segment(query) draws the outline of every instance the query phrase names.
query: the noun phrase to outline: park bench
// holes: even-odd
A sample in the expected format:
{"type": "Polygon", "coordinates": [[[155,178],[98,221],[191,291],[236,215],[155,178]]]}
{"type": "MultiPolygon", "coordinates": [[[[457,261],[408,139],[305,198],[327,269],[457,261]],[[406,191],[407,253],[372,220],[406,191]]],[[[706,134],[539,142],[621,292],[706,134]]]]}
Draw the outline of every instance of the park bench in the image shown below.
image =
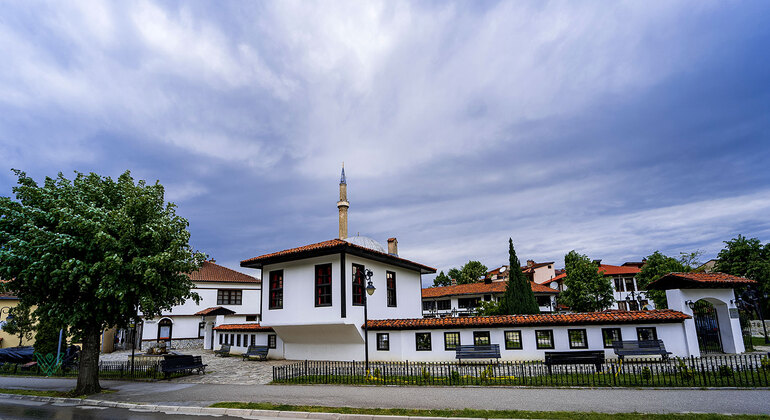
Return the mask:
{"type": "Polygon", "coordinates": [[[458,345],[456,348],[456,359],[462,361],[462,359],[500,359],[500,353],[499,344],[491,344],[489,345],[458,345]]]}
{"type": "Polygon", "coordinates": [[[226,344],[225,345],[221,345],[220,349],[215,351],[214,350],[215,356],[220,356],[225,357],[230,355],[231,346],[226,344]]]}
{"type": "Polygon", "coordinates": [[[260,360],[266,360],[269,351],[269,347],[265,345],[266,346],[249,346],[246,352],[242,356],[243,360],[248,360],[252,357],[256,357],[260,360]]]}
{"type": "Polygon", "coordinates": [[[622,361],[625,355],[661,355],[664,360],[668,360],[668,355],[672,353],[667,351],[662,340],[646,340],[644,341],[614,341],[613,346],[614,352],[622,361]]]}
{"type": "Polygon", "coordinates": [[[166,357],[160,363],[161,370],[167,378],[171,374],[177,372],[191,372],[195,370],[200,374],[205,373],[205,368],[207,365],[202,363],[201,356],[183,355],[174,355],[176,356],[166,357]]]}
{"type": "Polygon", "coordinates": [[[548,367],[549,375],[553,365],[568,365],[591,364],[595,365],[597,371],[600,371],[602,365],[605,361],[605,355],[604,351],[567,351],[563,352],[545,352],[545,359],[544,364],[548,367]]]}

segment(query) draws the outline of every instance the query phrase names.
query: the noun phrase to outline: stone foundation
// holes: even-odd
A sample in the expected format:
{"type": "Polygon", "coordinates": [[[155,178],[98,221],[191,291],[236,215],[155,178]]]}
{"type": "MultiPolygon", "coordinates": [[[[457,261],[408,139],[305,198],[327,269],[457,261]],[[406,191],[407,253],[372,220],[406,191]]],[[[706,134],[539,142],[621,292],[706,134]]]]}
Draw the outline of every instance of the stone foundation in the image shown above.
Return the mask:
{"type": "Polygon", "coordinates": [[[185,349],[203,349],[204,338],[195,338],[193,339],[173,339],[169,341],[163,341],[159,342],[155,340],[145,342],[143,348],[147,349],[155,347],[166,347],[170,350],[185,349]]]}
{"type": "MultiPolygon", "coordinates": [[[[752,320],[750,321],[751,325],[751,335],[754,336],[764,336],[764,334],[762,326],[761,321],[757,320],[752,320]]],[[[768,335],[770,335],[770,320],[765,320],[765,325],[768,331],[768,335]]]]}

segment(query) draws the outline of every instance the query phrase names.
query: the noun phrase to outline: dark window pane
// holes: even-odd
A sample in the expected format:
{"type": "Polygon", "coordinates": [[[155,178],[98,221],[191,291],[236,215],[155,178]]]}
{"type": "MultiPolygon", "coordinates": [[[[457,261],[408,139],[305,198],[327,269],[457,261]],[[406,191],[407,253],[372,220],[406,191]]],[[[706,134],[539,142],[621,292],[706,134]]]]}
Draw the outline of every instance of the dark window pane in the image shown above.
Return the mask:
{"type": "Polygon", "coordinates": [[[388,351],[389,349],[389,334],[387,333],[378,333],[377,336],[377,350],[384,351],[388,351]]]}
{"type": "Polygon", "coordinates": [[[568,336],[569,340],[570,348],[577,349],[588,348],[586,330],[582,329],[576,329],[574,330],[568,330],[568,336]]]}
{"type": "Polygon", "coordinates": [[[553,337],[553,330],[536,330],[536,343],[538,349],[550,349],[554,348],[553,337]]]}
{"type": "Polygon", "coordinates": [[[621,329],[617,328],[602,328],[603,340],[603,344],[605,348],[613,348],[613,341],[622,341],[621,329]]]}
{"type": "Polygon", "coordinates": [[[431,351],[431,333],[416,333],[416,351],[431,351]]]}
{"type": "Polygon", "coordinates": [[[474,337],[474,345],[489,345],[491,344],[490,337],[490,333],[487,331],[477,331],[473,333],[474,337]]]}
{"type": "Polygon", "coordinates": [[[521,331],[505,331],[505,348],[508,350],[518,350],[523,348],[522,338],[521,335],[521,331]]]}
{"type": "Polygon", "coordinates": [[[460,332],[445,332],[444,334],[445,346],[445,350],[456,350],[457,346],[460,345],[460,332]]]}
{"type": "Polygon", "coordinates": [[[353,305],[364,305],[365,293],[365,273],[364,275],[365,268],[363,265],[353,264],[353,272],[352,295],[352,301],[353,305]]]}

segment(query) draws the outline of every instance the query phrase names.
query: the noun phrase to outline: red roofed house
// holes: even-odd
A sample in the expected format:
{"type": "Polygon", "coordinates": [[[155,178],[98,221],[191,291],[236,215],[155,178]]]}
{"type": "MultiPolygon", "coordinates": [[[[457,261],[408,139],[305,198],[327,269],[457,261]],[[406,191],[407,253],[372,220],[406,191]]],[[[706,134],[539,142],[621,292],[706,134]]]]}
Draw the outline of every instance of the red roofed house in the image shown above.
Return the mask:
{"type": "MultiPolygon", "coordinates": [[[[438,287],[422,288],[422,305],[423,317],[429,318],[453,316],[473,316],[482,301],[499,301],[507,288],[507,275],[505,280],[492,280],[488,276],[484,282],[438,287]]],[[[531,286],[540,309],[541,313],[552,312],[555,307],[555,297],[558,291],[537,283],[530,281],[531,286]]]]}

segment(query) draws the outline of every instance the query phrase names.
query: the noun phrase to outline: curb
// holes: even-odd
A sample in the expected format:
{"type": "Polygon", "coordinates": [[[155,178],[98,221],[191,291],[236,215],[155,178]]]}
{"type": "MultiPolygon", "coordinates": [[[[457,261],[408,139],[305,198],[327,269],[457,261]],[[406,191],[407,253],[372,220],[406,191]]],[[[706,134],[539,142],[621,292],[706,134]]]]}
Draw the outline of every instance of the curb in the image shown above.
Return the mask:
{"type": "Polygon", "coordinates": [[[156,412],[172,412],[182,414],[192,414],[225,415],[244,418],[264,417],[277,418],[295,418],[321,420],[488,420],[480,418],[430,417],[354,414],[346,414],[323,412],[283,411],[252,409],[217,408],[211,407],[185,406],[170,406],[130,403],[91,399],[69,398],[0,393],[0,398],[23,400],[82,406],[95,406],[116,408],[133,409],[156,412]]]}

